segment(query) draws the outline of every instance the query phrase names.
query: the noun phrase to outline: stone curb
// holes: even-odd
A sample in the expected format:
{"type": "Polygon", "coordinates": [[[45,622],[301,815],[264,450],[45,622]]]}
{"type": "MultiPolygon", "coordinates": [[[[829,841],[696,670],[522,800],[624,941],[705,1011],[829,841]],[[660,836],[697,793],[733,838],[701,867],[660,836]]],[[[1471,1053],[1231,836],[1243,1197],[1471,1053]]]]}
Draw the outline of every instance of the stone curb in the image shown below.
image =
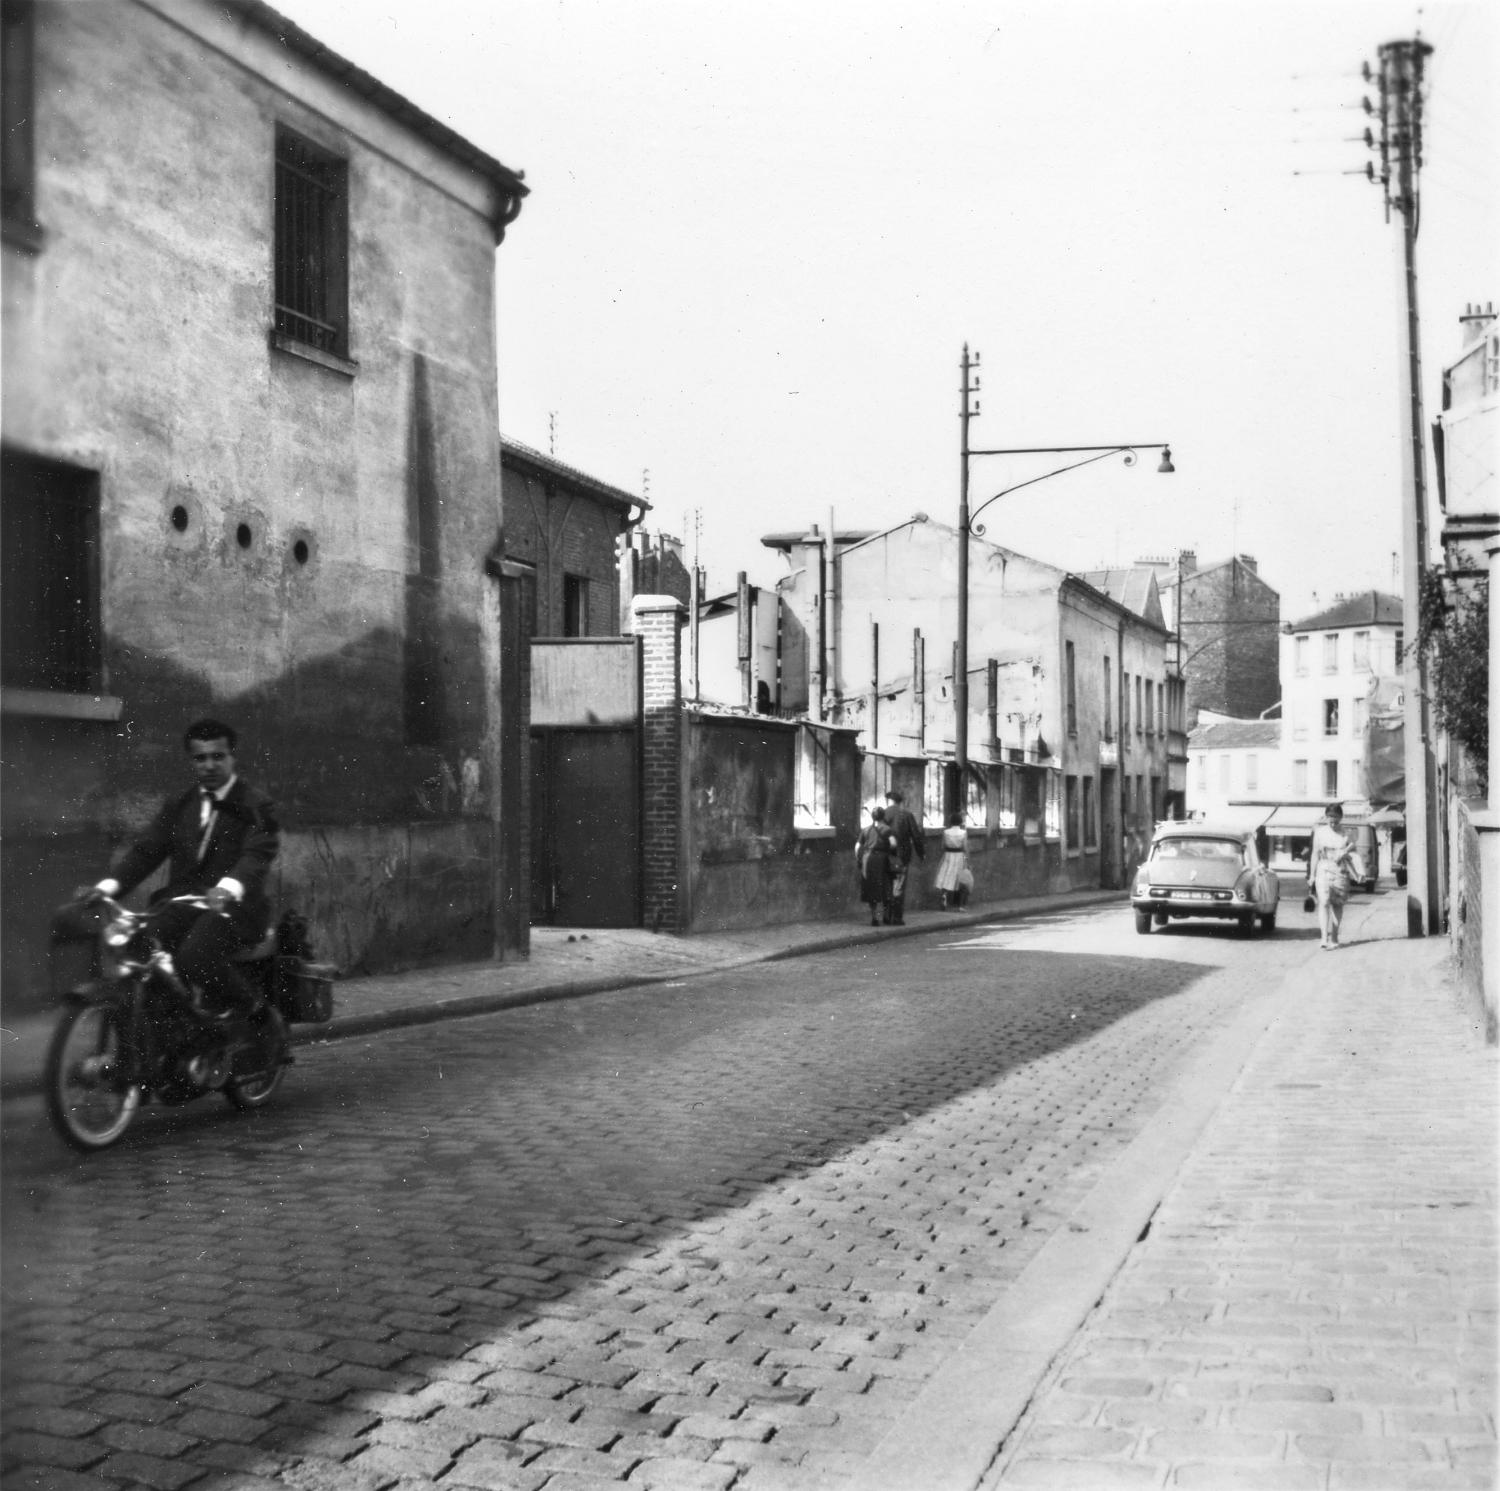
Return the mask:
{"type": "MultiPolygon", "coordinates": [[[[529,987],[411,1002],[385,1009],[334,1017],[327,1025],[292,1027],[292,1046],[328,1044],[345,1039],[499,1012],[509,1009],[670,982],[771,962],[933,933],[947,929],[1017,919],[1028,915],[1124,901],[1123,891],[1082,891],[1000,903],[964,912],[934,914],[939,919],[890,927],[832,931],[786,946],[752,951],[703,963],[637,974],[621,971],[549,982],[539,981],[529,987]]],[[[0,1071],[0,1102],[38,1094],[42,1087],[40,1069],[13,1074],[0,1071]]]]}

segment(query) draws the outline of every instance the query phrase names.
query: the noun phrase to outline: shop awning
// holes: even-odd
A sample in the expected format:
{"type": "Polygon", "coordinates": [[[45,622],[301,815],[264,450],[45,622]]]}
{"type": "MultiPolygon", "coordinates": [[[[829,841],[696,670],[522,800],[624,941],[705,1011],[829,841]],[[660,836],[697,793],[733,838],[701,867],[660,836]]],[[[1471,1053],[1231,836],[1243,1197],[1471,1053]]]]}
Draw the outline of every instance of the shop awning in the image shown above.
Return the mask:
{"type": "Polygon", "coordinates": [[[1321,803],[1285,804],[1275,807],[1264,821],[1268,832],[1284,834],[1310,834],[1315,826],[1324,820],[1327,805],[1321,803]]]}
{"type": "Polygon", "coordinates": [[[1205,816],[1205,822],[1213,826],[1242,831],[1249,831],[1259,828],[1275,810],[1272,804],[1231,804],[1226,807],[1220,807],[1205,816]]]}

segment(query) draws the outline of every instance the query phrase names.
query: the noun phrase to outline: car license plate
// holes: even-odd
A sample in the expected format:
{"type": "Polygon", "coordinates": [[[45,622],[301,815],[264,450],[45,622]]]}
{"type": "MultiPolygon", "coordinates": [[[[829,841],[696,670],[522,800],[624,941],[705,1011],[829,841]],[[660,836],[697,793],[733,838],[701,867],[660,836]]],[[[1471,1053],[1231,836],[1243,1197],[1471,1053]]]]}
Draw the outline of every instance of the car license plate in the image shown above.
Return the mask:
{"type": "Polygon", "coordinates": [[[1203,890],[1181,890],[1174,893],[1175,898],[1191,900],[1208,900],[1212,898],[1211,893],[1203,890]]]}

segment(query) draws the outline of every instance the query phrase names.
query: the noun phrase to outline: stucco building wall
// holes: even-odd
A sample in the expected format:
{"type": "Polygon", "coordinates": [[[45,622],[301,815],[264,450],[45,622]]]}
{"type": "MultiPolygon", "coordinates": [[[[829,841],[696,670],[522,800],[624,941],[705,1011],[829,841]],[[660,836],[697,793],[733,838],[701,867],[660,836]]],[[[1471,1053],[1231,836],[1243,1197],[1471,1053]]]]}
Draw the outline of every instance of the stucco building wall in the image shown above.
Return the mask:
{"type": "Polygon", "coordinates": [[[495,786],[500,666],[498,594],[485,566],[500,531],[494,264],[499,203],[497,182],[317,69],[236,11],[183,0],[36,7],[36,213],[45,237],[34,253],[5,249],[5,447],[98,473],[102,693],[119,717],[76,720],[6,701],[6,895],[11,908],[58,899],[80,869],[102,874],[109,850],[139,829],[162,795],[184,781],[179,733],[189,718],[212,712],[242,731],[241,767],[276,796],[286,835],[276,895],[310,915],[320,953],[355,971],[490,954],[495,945],[495,786]],[[276,127],[286,126],[347,162],[348,357],[300,357],[271,345],[276,127]]]}

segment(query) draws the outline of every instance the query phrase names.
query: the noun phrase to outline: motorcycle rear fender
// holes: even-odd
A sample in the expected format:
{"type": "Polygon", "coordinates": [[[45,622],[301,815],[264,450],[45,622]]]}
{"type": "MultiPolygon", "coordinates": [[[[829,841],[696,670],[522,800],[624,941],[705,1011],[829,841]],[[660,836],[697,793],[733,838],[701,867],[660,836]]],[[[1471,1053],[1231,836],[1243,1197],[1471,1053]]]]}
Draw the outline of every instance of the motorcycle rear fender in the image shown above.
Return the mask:
{"type": "Polygon", "coordinates": [[[67,990],[62,996],[63,1003],[70,1006],[80,1006],[114,1004],[124,1004],[129,998],[129,985],[119,980],[99,978],[83,982],[67,990]]]}

